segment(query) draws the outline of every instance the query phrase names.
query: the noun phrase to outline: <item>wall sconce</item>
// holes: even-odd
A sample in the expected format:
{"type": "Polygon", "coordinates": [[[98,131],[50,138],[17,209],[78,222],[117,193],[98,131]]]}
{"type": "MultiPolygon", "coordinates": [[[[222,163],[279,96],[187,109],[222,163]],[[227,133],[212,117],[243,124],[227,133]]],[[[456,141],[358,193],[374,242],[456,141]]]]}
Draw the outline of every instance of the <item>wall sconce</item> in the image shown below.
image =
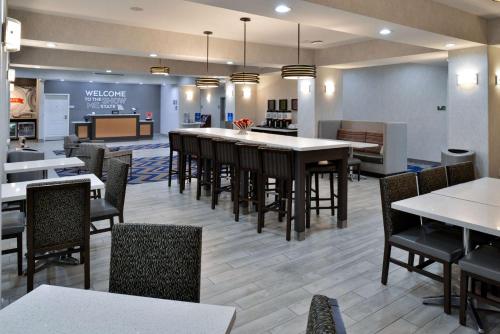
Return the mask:
{"type": "Polygon", "coordinates": [[[478,73],[470,72],[465,72],[461,73],[457,73],[457,84],[459,87],[466,88],[470,88],[478,85],[478,73]]]}
{"type": "Polygon", "coordinates": [[[243,98],[248,99],[251,97],[251,88],[247,86],[244,86],[242,90],[243,92],[243,98]]]}
{"type": "Polygon", "coordinates": [[[307,94],[311,92],[311,85],[309,81],[307,80],[302,80],[300,84],[300,89],[303,94],[307,94]]]}
{"type": "Polygon", "coordinates": [[[186,100],[188,101],[192,101],[193,99],[193,91],[189,90],[190,91],[186,91],[186,100]]]}
{"type": "Polygon", "coordinates": [[[326,81],[324,85],[324,88],[325,94],[330,96],[334,94],[335,90],[335,83],[332,81],[326,81]]]}
{"type": "Polygon", "coordinates": [[[16,76],[15,69],[8,69],[7,77],[9,82],[14,82],[16,78],[16,76]]]}
{"type": "Polygon", "coordinates": [[[497,73],[495,76],[495,84],[496,86],[500,86],[499,77],[499,76],[497,73]]]}
{"type": "Polygon", "coordinates": [[[209,104],[211,101],[211,93],[207,93],[206,96],[206,100],[209,104]]]}

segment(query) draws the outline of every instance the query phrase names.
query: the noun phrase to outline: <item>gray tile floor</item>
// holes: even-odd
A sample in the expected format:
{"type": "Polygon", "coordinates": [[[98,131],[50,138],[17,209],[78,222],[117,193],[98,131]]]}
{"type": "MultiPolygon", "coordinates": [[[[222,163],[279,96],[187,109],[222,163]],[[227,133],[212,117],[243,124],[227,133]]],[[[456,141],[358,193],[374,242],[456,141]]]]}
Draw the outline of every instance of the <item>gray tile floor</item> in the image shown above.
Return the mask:
{"type": "MultiPolygon", "coordinates": [[[[185,193],[180,196],[176,182],[170,189],[165,182],[132,185],[127,188],[125,222],[173,224],[190,224],[203,226],[202,287],[201,302],[234,306],[238,309],[233,333],[304,333],[310,300],[313,294],[324,294],[339,300],[346,325],[349,333],[475,333],[473,329],[460,326],[458,322],[458,310],[454,309],[451,316],[444,314],[441,307],[421,305],[422,296],[442,294],[442,285],[422,276],[391,265],[388,286],[380,285],[383,238],[378,180],[373,178],[358,182],[349,182],[349,226],[345,229],[337,229],[335,219],[326,212],[313,216],[311,229],[307,233],[305,241],[286,242],[283,224],[277,222],[276,216],[268,213],[262,234],[256,234],[256,213],[243,214],[238,223],[234,222],[229,197],[222,197],[216,210],[211,210],[208,196],[199,201],[195,199],[195,183],[188,185],[185,193]]],[[[110,234],[91,236],[91,289],[107,291],[110,250],[110,234]]],[[[54,266],[35,275],[36,284],[52,284],[83,288],[82,266],[54,266]]],[[[16,275],[15,255],[3,256],[2,285],[2,296],[8,304],[26,293],[25,278],[16,275]]],[[[500,313],[483,313],[491,333],[500,333],[500,313]]],[[[61,149],[62,143],[58,141],[35,145],[45,151],[48,159],[53,156],[52,149],[61,149]]],[[[134,157],[167,155],[168,149],[134,151],[134,157]]],[[[454,291],[458,290],[458,269],[454,268],[454,291]]],[[[394,256],[405,259],[407,254],[396,250],[394,256]]],[[[322,180],[321,190],[327,191],[326,179],[322,180]]],[[[442,272],[438,265],[431,268],[436,273],[442,272]]],[[[167,141],[162,137],[151,142],[167,141]]]]}

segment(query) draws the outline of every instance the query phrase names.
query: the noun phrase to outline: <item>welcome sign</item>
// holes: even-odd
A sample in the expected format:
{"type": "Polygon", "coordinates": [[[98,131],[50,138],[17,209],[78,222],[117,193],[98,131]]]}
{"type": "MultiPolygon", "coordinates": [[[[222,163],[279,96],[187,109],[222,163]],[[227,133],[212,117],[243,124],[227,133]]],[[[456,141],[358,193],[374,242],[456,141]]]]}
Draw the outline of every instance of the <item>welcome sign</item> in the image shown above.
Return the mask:
{"type": "Polygon", "coordinates": [[[109,109],[114,110],[124,110],[124,106],[127,101],[127,92],[124,90],[106,90],[94,89],[92,90],[84,90],[84,95],[85,93],[84,100],[86,103],[87,109],[96,110],[105,110],[109,109]]]}

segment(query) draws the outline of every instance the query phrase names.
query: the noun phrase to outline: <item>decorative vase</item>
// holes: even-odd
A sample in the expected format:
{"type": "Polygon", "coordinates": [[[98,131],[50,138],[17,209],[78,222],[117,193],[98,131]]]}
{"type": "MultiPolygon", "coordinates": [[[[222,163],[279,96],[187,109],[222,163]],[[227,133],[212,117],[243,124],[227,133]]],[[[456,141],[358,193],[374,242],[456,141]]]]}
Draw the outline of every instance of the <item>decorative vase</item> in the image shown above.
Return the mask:
{"type": "Polygon", "coordinates": [[[240,128],[238,132],[238,135],[246,135],[247,133],[247,129],[245,128],[240,128]]]}

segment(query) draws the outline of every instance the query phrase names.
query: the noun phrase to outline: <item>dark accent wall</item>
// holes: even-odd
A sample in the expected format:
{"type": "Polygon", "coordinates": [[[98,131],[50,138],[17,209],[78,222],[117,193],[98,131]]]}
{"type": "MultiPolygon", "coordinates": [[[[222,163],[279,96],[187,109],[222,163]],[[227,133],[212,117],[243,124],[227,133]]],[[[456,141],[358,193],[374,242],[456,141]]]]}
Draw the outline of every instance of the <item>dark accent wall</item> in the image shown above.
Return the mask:
{"type": "Polygon", "coordinates": [[[74,134],[74,127],[71,122],[84,120],[84,116],[93,112],[96,114],[110,114],[112,110],[118,109],[118,103],[124,109],[119,113],[132,113],[132,108],[136,108],[143,120],[146,112],[153,112],[154,128],[155,133],[160,133],[160,123],[161,85],[152,85],[100,83],[61,81],[47,80],[44,86],[44,93],[70,94],[70,105],[73,106],[70,110],[70,133],[74,134]],[[99,94],[89,96],[87,91],[96,91],[101,92],[108,91],[117,92],[125,92],[125,98],[119,93],[113,97],[96,96],[99,94]],[[93,98],[100,99],[96,102],[93,98]]]}

